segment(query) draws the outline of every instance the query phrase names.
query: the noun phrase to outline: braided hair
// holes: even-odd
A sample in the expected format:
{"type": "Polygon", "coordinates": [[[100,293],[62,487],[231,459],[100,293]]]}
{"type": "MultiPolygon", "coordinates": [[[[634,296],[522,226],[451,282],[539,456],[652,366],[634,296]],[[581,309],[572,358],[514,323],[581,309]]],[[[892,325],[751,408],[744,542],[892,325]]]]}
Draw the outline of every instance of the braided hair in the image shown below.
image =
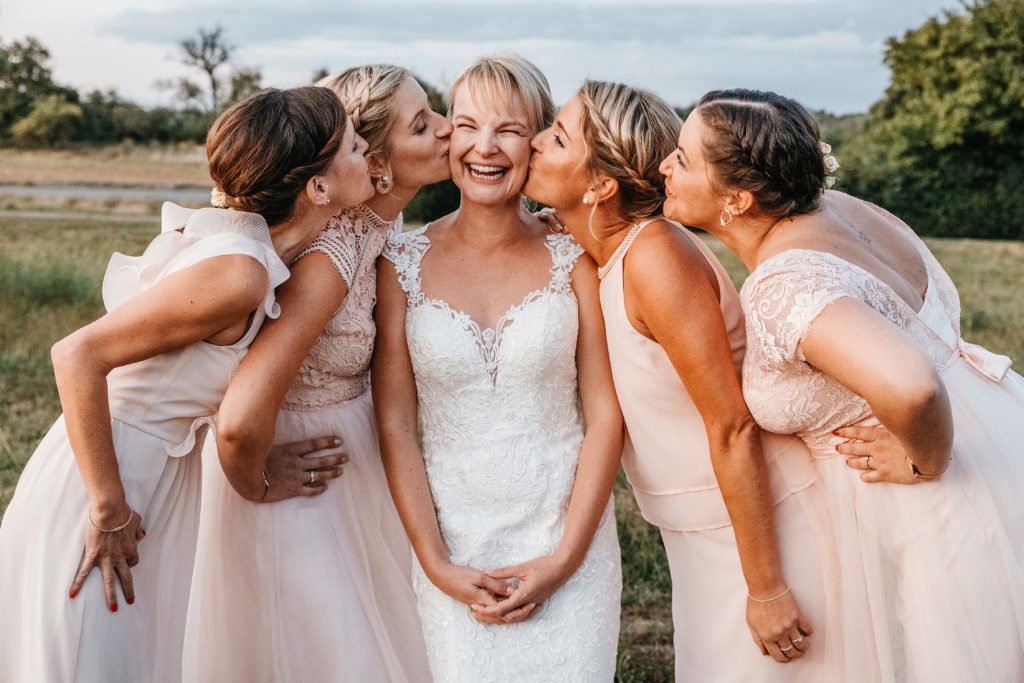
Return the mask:
{"type": "Polygon", "coordinates": [[[370,64],[347,69],[323,79],[316,84],[332,90],[343,103],[357,133],[367,141],[369,153],[376,153],[387,159],[390,154],[390,133],[396,118],[397,111],[394,105],[394,96],[406,79],[415,77],[410,71],[402,67],[388,64],[370,64]]]}
{"type": "Polygon", "coordinates": [[[741,89],[711,91],[702,97],[695,110],[711,134],[703,141],[705,158],[714,171],[713,184],[751,192],[762,212],[772,217],[781,218],[808,213],[817,209],[820,204],[826,172],[820,145],[820,133],[817,123],[807,110],[795,101],[772,92],[741,89]]]}
{"type": "Polygon", "coordinates": [[[618,181],[623,220],[631,222],[659,214],[664,202],[664,177],[659,170],[660,162],[675,149],[681,121],[669,105],[651,92],[616,83],[586,80],[577,93],[583,107],[581,118],[583,137],[588,150],[587,170],[592,182],[596,183],[601,175],[618,181]]]}
{"type": "Polygon", "coordinates": [[[290,217],[297,198],[311,178],[324,172],[337,154],[347,125],[346,116],[336,96],[327,89],[310,86],[284,90],[266,89],[243,100],[223,112],[210,129],[206,143],[210,174],[229,208],[261,214],[271,227],[290,217]]]}

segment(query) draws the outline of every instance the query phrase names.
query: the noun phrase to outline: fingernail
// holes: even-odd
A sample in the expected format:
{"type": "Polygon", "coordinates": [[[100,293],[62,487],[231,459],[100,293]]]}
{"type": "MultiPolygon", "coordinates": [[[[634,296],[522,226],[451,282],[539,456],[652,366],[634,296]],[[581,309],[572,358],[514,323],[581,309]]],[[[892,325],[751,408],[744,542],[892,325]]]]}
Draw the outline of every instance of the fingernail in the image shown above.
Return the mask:
{"type": "Polygon", "coordinates": [[[470,605],[471,610],[478,613],[479,609],[475,604],[472,605],[470,605]]]}
{"type": "Polygon", "coordinates": [[[141,529],[141,533],[143,537],[146,536],[147,533],[145,529],[141,529]]]}
{"type": "Polygon", "coordinates": [[[131,598],[126,600],[127,604],[132,605],[133,605],[135,601],[134,598],[131,598]]]}
{"type": "Polygon", "coordinates": [[[838,429],[834,430],[833,429],[831,433],[836,436],[839,436],[838,431],[838,429]]]}
{"type": "Polygon", "coordinates": [[[110,612],[115,613],[118,611],[118,605],[116,604],[110,604],[109,607],[110,612]]]}
{"type": "Polygon", "coordinates": [[[69,598],[73,599],[76,597],[77,593],[75,590],[71,590],[69,593],[69,598]]]}
{"type": "Polygon", "coordinates": [[[839,444],[836,444],[835,447],[834,447],[837,452],[839,452],[839,444]]]}
{"type": "Polygon", "coordinates": [[[341,441],[340,439],[335,438],[333,441],[333,445],[336,446],[340,446],[342,442],[341,441]]]}

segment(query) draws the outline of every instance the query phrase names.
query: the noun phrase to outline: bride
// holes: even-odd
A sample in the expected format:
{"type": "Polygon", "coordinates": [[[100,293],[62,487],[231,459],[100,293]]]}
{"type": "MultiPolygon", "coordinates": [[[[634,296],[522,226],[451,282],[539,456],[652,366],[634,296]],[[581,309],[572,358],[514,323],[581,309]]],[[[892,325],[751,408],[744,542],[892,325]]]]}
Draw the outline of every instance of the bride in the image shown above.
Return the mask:
{"type": "Polygon", "coordinates": [[[610,494],[622,450],[622,419],[614,395],[597,292],[596,267],[568,235],[551,235],[546,224],[523,209],[520,193],[528,170],[531,137],[550,123],[554,112],[546,80],[535,66],[516,56],[496,56],[477,59],[454,81],[450,113],[455,127],[450,144],[451,175],[462,191],[460,210],[423,228],[394,237],[385,249],[378,281],[378,337],[372,377],[384,465],[393,496],[418,558],[414,580],[431,670],[435,681],[612,680],[615,667],[621,585],[619,555],[610,494]],[[417,440],[419,414],[422,427],[422,449],[417,440]]]}

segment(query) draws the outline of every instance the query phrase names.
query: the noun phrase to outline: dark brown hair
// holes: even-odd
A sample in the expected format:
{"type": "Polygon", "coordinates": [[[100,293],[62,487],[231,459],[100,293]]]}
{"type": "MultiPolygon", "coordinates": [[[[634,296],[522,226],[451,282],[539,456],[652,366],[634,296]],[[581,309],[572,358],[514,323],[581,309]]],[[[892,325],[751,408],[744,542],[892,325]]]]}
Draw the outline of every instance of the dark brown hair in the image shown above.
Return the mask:
{"type": "Polygon", "coordinates": [[[710,132],[703,142],[705,158],[713,170],[717,181],[726,187],[751,192],[760,208],[767,215],[780,218],[811,212],[819,207],[826,172],[820,145],[820,133],[816,121],[804,107],[795,101],[772,92],[741,89],[711,91],[702,97],[695,110],[710,132]]]}
{"type": "Polygon", "coordinates": [[[337,96],[329,89],[311,86],[284,90],[266,89],[234,105],[221,114],[209,131],[206,143],[210,176],[227,197],[229,208],[261,214],[270,226],[280,223],[291,214],[296,197],[303,191],[309,179],[324,172],[338,151],[347,123],[347,116],[337,96]]]}

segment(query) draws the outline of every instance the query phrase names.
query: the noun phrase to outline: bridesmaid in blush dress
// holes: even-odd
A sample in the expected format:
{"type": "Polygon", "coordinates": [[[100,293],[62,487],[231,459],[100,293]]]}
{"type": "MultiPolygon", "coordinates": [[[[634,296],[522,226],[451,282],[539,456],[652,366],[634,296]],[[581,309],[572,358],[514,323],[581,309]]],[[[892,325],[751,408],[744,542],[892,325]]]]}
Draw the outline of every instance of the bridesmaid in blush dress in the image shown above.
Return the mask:
{"type": "Polygon", "coordinates": [[[660,528],[672,572],[677,680],[729,681],[836,681],[830,673],[841,649],[826,630],[824,581],[832,579],[829,549],[817,547],[814,527],[827,522],[806,450],[796,438],[761,433],[754,424],[742,397],[739,373],[746,345],[739,296],[718,260],[696,235],[659,215],[664,199],[659,162],[674,147],[680,121],[668,105],[651,93],[619,84],[587,81],[559,113],[555,124],[535,137],[527,195],[556,209],[561,220],[600,265],[600,294],[616,390],[626,422],[628,437],[623,463],[644,518],[660,528]]]}
{"type": "MultiPolygon", "coordinates": [[[[266,90],[228,109],[213,126],[206,141],[211,173],[230,208],[185,209],[164,204],[162,232],[139,258],[114,254],[102,283],[106,315],[54,345],[54,369],[64,412],[30,458],[0,527],[0,681],[180,682],[182,647],[200,508],[200,451],[203,436],[224,395],[232,370],[266,319],[278,316],[274,288],[289,277],[285,263],[307,248],[335,209],[365,200],[370,188],[366,164],[346,114],[328,90],[310,87],[284,91],[266,90]]],[[[282,482],[282,496],[298,492],[282,482]]]]}
{"type": "Polygon", "coordinates": [[[186,681],[382,681],[409,683],[425,680],[428,666],[410,578],[411,556],[408,541],[391,500],[380,459],[368,375],[376,328],[372,317],[376,290],[376,262],[389,236],[402,230],[402,210],[422,186],[450,177],[447,154],[452,126],[445,117],[432,111],[425,93],[408,69],[380,64],[352,68],[323,80],[338,95],[368,147],[367,158],[376,192],[370,199],[331,218],[318,238],[294,261],[291,280],[277,293],[283,309],[280,319],[264,328],[236,373],[218,416],[216,450],[208,447],[202,518],[185,657],[186,681]],[[268,459],[269,495],[239,486],[239,473],[262,459],[272,445],[327,435],[339,436],[347,459],[343,474],[310,464],[306,470],[309,497],[277,502],[277,458],[268,459]]]}
{"type": "Polygon", "coordinates": [[[1010,370],[1010,360],[960,339],[959,300],[954,285],[924,244],[902,221],[869,203],[824,188],[837,165],[809,113],[795,101],[773,93],[737,90],[707,93],[684,124],[676,150],[663,161],[669,195],[667,214],[718,235],[752,271],[740,292],[747,318],[748,350],[743,372],[744,392],[754,417],[768,430],[797,433],[809,446],[830,511],[841,568],[837,589],[842,607],[826,624],[860,655],[846,660],[846,681],[1024,681],[1024,464],[1024,378],[1010,370]]]}

